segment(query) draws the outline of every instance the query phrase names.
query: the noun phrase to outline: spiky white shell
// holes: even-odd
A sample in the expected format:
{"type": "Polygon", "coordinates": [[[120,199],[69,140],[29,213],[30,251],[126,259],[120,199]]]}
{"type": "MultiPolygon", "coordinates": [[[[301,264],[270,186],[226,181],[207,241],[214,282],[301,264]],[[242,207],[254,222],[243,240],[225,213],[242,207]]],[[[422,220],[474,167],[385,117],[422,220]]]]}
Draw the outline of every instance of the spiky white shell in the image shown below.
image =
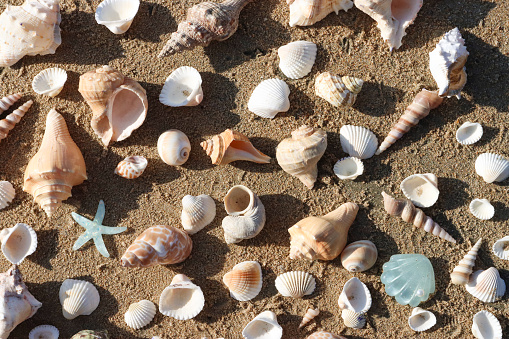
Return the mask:
{"type": "Polygon", "coordinates": [[[59,331],[55,326],[49,325],[39,325],[30,331],[28,339],[58,339],[59,335],[59,331]]]}
{"type": "Polygon", "coordinates": [[[411,314],[409,318],[408,323],[411,329],[417,332],[420,332],[428,330],[436,324],[436,316],[431,312],[423,309],[419,307],[414,307],[411,314]]]}
{"type": "Polygon", "coordinates": [[[15,196],[15,190],[11,183],[7,181],[0,181],[0,210],[5,208],[6,207],[11,203],[15,196]]]}
{"type": "Polygon", "coordinates": [[[128,326],[134,329],[139,329],[147,325],[151,322],[154,317],[156,313],[156,307],[152,301],[146,300],[139,301],[130,305],[128,310],[125,314],[124,319],[128,326]]]}
{"type": "Polygon", "coordinates": [[[130,28],[131,24],[139,9],[140,1],[138,0],[104,0],[98,7],[95,14],[95,19],[97,23],[106,26],[113,34],[121,34],[126,32],[130,28]]]}
{"type": "Polygon", "coordinates": [[[359,280],[358,278],[354,277],[346,282],[340,295],[338,301],[339,308],[343,310],[347,309],[352,311],[356,313],[366,313],[370,309],[372,302],[371,295],[366,285],[359,280]]]}
{"type": "Polygon", "coordinates": [[[282,80],[274,78],[262,81],[254,90],[248,102],[248,110],[261,117],[273,119],[277,113],[289,111],[290,105],[289,97],[290,90],[287,84],[282,80]]]}
{"type": "Polygon", "coordinates": [[[491,313],[487,311],[483,310],[475,314],[473,318],[472,331],[475,338],[482,339],[503,339],[503,334],[502,329],[500,323],[496,317],[491,313]]]}
{"type": "Polygon", "coordinates": [[[1,249],[5,257],[13,264],[18,265],[29,255],[36,251],[37,245],[37,236],[34,230],[29,226],[23,223],[19,223],[14,226],[15,227],[3,229],[0,233],[1,249]]]}
{"type": "Polygon", "coordinates": [[[295,79],[301,78],[307,75],[311,70],[315,61],[317,49],[316,44],[306,41],[295,41],[283,46],[278,49],[278,55],[280,59],[279,66],[281,70],[288,78],[295,79]]]}
{"type": "Polygon", "coordinates": [[[483,130],[482,125],[478,123],[474,123],[467,121],[459,127],[456,133],[456,139],[460,144],[465,145],[470,145],[475,143],[480,140],[483,134],[483,130]]]}
{"type": "Polygon", "coordinates": [[[354,328],[359,329],[364,327],[366,323],[366,317],[365,313],[358,313],[352,310],[348,309],[343,309],[341,312],[341,316],[344,322],[345,326],[352,328],[354,328]]]}
{"type": "Polygon", "coordinates": [[[374,155],[376,151],[378,146],[378,142],[376,137],[373,132],[366,128],[359,126],[347,125],[343,125],[340,130],[340,140],[343,150],[347,153],[352,157],[356,157],[362,159],[366,159],[370,158],[374,155]]]}
{"type": "Polygon", "coordinates": [[[98,306],[100,299],[99,293],[94,285],[86,281],[70,279],[66,279],[62,284],[60,288],[59,295],[60,302],[62,306],[62,311],[65,318],[71,320],[81,315],[90,315],[98,306]]]}
{"type": "Polygon", "coordinates": [[[127,179],[133,179],[137,178],[142,175],[148,164],[148,162],[146,158],[142,156],[129,156],[119,163],[115,169],[114,173],[119,175],[127,179]]]}
{"type": "Polygon", "coordinates": [[[478,299],[484,302],[494,302],[505,294],[506,285],[503,279],[501,278],[497,269],[493,267],[486,270],[478,270],[472,274],[468,283],[465,287],[468,292],[478,299]]]}
{"type": "Polygon", "coordinates": [[[164,162],[169,165],[174,166],[179,166],[185,163],[188,159],[190,154],[191,148],[190,142],[187,136],[182,132],[176,129],[172,129],[165,132],[161,134],[158,140],[157,146],[159,155],[164,162]]]}
{"type": "Polygon", "coordinates": [[[270,311],[264,311],[258,315],[250,322],[245,327],[242,332],[242,336],[247,339],[279,339],[282,337],[283,331],[282,327],[278,324],[276,316],[274,312],[270,311]]]}
{"type": "Polygon", "coordinates": [[[306,295],[312,294],[315,289],[316,283],[315,278],[310,274],[306,272],[300,271],[291,271],[278,276],[275,281],[276,288],[280,294],[286,297],[300,298],[306,295]]]}
{"type": "Polygon", "coordinates": [[[500,239],[495,242],[492,249],[495,255],[500,258],[504,260],[509,260],[509,236],[500,239]]]}
{"type": "Polygon", "coordinates": [[[255,261],[244,261],[234,266],[231,271],[227,272],[223,277],[223,281],[228,288],[230,292],[231,297],[240,301],[246,301],[255,298],[261,290],[263,283],[263,277],[260,264],[255,261]]]}
{"type": "Polygon", "coordinates": [[[487,220],[491,219],[494,215],[495,214],[495,210],[494,208],[487,199],[475,199],[473,200],[472,200],[469,206],[470,212],[477,218],[483,220],[487,220]]]}
{"type": "Polygon", "coordinates": [[[60,68],[50,68],[42,71],[35,76],[32,83],[32,87],[34,91],[38,94],[46,95],[52,97],[57,96],[62,90],[67,79],[67,75],[66,71],[60,68]]]}
{"type": "Polygon", "coordinates": [[[203,99],[202,80],[200,73],[194,68],[187,66],[182,66],[171,73],[166,80],[159,97],[160,102],[165,105],[173,107],[190,106],[195,106],[201,103],[203,99]]]}
{"type": "Polygon", "coordinates": [[[415,205],[419,207],[429,207],[435,204],[439,197],[438,182],[437,178],[434,174],[430,173],[424,174],[415,174],[408,177],[401,182],[400,187],[404,195],[415,205]]]}
{"type": "Polygon", "coordinates": [[[337,161],[333,168],[334,173],[339,179],[344,180],[355,180],[358,176],[363,174],[364,166],[360,158],[354,157],[346,157],[337,161]]]}
{"type": "Polygon", "coordinates": [[[491,183],[495,181],[499,182],[505,180],[509,175],[509,161],[505,158],[497,154],[491,153],[484,153],[479,155],[475,163],[475,169],[477,174],[483,177],[484,181],[488,183],[491,183]]]}
{"type": "Polygon", "coordinates": [[[187,320],[192,318],[199,314],[203,308],[205,303],[204,295],[200,287],[191,282],[188,277],[182,274],[178,274],[173,279],[170,285],[165,288],[162,293],[159,300],[159,311],[165,315],[180,320],[187,320]]]}
{"type": "Polygon", "coordinates": [[[210,196],[202,194],[198,196],[186,195],[182,200],[183,209],[181,215],[181,219],[183,227],[187,232],[189,234],[194,234],[199,231],[212,222],[216,215],[216,206],[214,200],[210,196]]]}

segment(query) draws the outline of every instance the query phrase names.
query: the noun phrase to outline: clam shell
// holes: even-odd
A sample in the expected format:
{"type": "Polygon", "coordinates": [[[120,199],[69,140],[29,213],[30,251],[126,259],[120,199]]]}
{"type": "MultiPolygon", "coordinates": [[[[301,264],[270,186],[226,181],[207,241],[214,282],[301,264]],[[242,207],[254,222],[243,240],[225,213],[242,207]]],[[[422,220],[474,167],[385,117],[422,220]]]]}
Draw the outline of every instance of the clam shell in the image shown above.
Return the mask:
{"type": "Polygon", "coordinates": [[[167,164],[173,166],[179,166],[184,164],[188,160],[191,150],[191,146],[188,137],[184,133],[180,131],[175,129],[171,129],[161,134],[158,140],[157,146],[159,155],[162,160],[167,164]]]}
{"type": "Polygon", "coordinates": [[[479,270],[475,272],[471,275],[470,279],[467,285],[465,285],[467,291],[472,295],[478,299],[484,302],[494,302],[502,297],[505,293],[506,285],[503,279],[501,278],[497,269],[493,267],[486,270],[479,270]]]}
{"type": "Polygon", "coordinates": [[[411,315],[409,318],[408,323],[411,329],[417,332],[420,332],[428,330],[436,324],[436,319],[435,315],[431,312],[423,309],[419,307],[415,307],[412,311],[411,315]]]}
{"type": "Polygon", "coordinates": [[[29,334],[28,339],[58,339],[59,335],[59,331],[55,326],[49,325],[39,325],[31,330],[29,334]]]}
{"type": "Polygon", "coordinates": [[[100,299],[99,293],[94,285],[86,281],[70,279],[66,279],[62,284],[59,291],[59,297],[62,307],[62,311],[65,318],[71,320],[81,315],[89,315],[98,307],[100,299]]]}
{"type": "Polygon", "coordinates": [[[247,339],[279,339],[282,337],[283,331],[282,327],[278,324],[276,316],[274,312],[270,311],[263,311],[250,322],[245,327],[242,332],[242,336],[247,339]]]}
{"type": "Polygon", "coordinates": [[[229,288],[231,297],[240,301],[246,301],[255,298],[261,290],[263,281],[262,280],[262,274],[261,267],[257,261],[245,261],[234,266],[232,270],[223,276],[223,283],[229,288]]]}
{"type": "Polygon", "coordinates": [[[190,106],[195,106],[201,103],[203,99],[202,80],[200,73],[195,68],[187,66],[182,66],[171,73],[169,77],[166,80],[159,97],[160,102],[165,105],[173,107],[190,106]]]}
{"type": "Polygon", "coordinates": [[[214,200],[210,196],[202,194],[198,196],[187,195],[182,199],[183,211],[182,209],[181,219],[184,230],[186,230],[188,234],[194,234],[199,231],[212,222],[216,215],[216,206],[214,200]]]}
{"type": "Polygon", "coordinates": [[[300,271],[291,271],[278,276],[275,281],[276,288],[280,294],[286,297],[300,298],[306,295],[312,294],[315,289],[316,283],[315,278],[310,274],[306,272],[300,271]]]}
{"type": "Polygon", "coordinates": [[[52,97],[57,96],[62,90],[64,85],[67,80],[67,75],[66,71],[60,68],[50,68],[42,71],[35,76],[32,82],[32,87],[34,91],[38,94],[46,95],[52,97]]]}
{"type": "Polygon", "coordinates": [[[306,41],[295,41],[283,46],[278,49],[278,55],[280,60],[279,67],[284,74],[289,78],[294,79],[298,79],[307,75],[311,70],[315,61],[317,50],[316,44],[306,41]]]}
{"type": "Polygon", "coordinates": [[[401,182],[400,187],[403,193],[415,206],[424,208],[429,207],[435,204],[439,197],[438,182],[437,178],[434,174],[430,173],[424,174],[415,174],[408,177],[401,182]]]}
{"type": "Polygon", "coordinates": [[[376,262],[378,254],[375,244],[368,240],[360,240],[352,243],[345,247],[341,254],[341,262],[344,268],[351,272],[362,272],[367,270],[371,268],[376,262]]]}
{"type": "Polygon", "coordinates": [[[502,329],[500,323],[496,317],[491,313],[487,311],[483,310],[475,314],[473,318],[472,331],[475,338],[482,339],[503,339],[503,334],[502,329]]]}
{"type": "Polygon", "coordinates": [[[352,328],[354,328],[359,329],[364,327],[366,323],[366,317],[364,313],[358,313],[349,309],[343,309],[341,312],[341,316],[344,322],[345,326],[352,328]]]}
{"type": "Polygon", "coordinates": [[[262,81],[254,90],[248,102],[248,110],[261,117],[273,119],[277,113],[289,111],[290,105],[289,97],[290,90],[287,84],[282,80],[274,78],[262,81]]]}
{"type": "Polygon", "coordinates": [[[126,158],[118,164],[114,172],[114,173],[119,175],[127,179],[133,179],[137,178],[142,175],[147,166],[148,162],[146,158],[142,156],[131,156],[126,158]]]}
{"type": "Polygon", "coordinates": [[[364,166],[362,162],[359,158],[355,157],[346,157],[337,161],[333,168],[333,170],[337,177],[342,180],[355,180],[358,176],[363,174],[364,166]]]}
{"type": "Polygon", "coordinates": [[[193,318],[201,312],[205,303],[205,299],[201,288],[190,281],[188,277],[182,274],[178,274],[173,279],[170,285],[163,290],[159,300],[159,311],[165,315],[180,320],[187,320],[193,318]]]}
{"type": "Polygon", "coordinates": [[[7,181],[0,181],[0,210],[4,209],[6,207],[11,203],[15,196],[15,190],[11,183],[7,181]]]}
{"type": "Polygon", "coordinates": [[[482,125],[478,123],[474,123],[467,121],[459,127],[456,133],[456,139],[460,144],[465,145],[470,145],[475,143],[480,140],[483,134],[483,130],[482,125]]]}
{"type": "Polygon", "coordinates": [[[347,281],[344,286],[342,291],[339,297],[338,302],[339,307],[343,310],[347,309],[352,311],[356,313],[366,313],[370,309],[372,302],[371,294],[365,284],[361,282],[358,278],[354,277],[347,281]]]}
{"type": "Polygon", "coordinates": [[[151,322],[154,317],[156,313],[156,307],[152,301],[146,300],[141,300],[140,302],[134,303],[130,305],[128,311],[125,313],[124,318],[125,321],[128,326],[134,329],[139,329],[147,325],[151,322]]]}
{"type": "Polygon", "coordinates": [[[131,24],[139,9],[140,1],[138,0],[104,0],[98,7],[95,14],[95,19],[98,24],[106,26],[113,34],[121,34],[126,32],[130,28],[131,24]]]}
{"type": "Polygon", "coordinates": [[[377,149],[378,145],[377,139],[373,132],[366,128],[359,126],[347,125],[343,125],[340,130],[340,140],[343,150],[347,153],[352,157],[356,157],[362,159],[367,159],[372,157],[375,153],[377,149]]]}
{"type": "Polygon", "coordinates": [[[495,214],[495,210],[494,208],[487,199],[475,199],[473,200],[472,200],[469,206],[470,212],[477,218],[483,220],[487,220],[491,219],[494,215],[495,214]]]}
{"type": "Polygon", "coordinates": [[[475,162],[475,169],[477,174],[483,177],[484,181],[488,183],[491,183],[495,181],[499,182],[505,180],[509,175],[509,161],[505,158],[497,154],[491,153],[484,153],[479,155],[475,162]]]}
{"type": "Polygon", "coordinates": [[[500,239],[495,242],[492,249],[495,255],[500,258],[504,260],[509,260],[509,236],[500,239]]]}
{"type": "Polygon", "coordinates": [[[14,226],[15,227],[3,229],[0,233],[1,249],[4,255],[12,264],[19,265],[25,258],[36,250],[37,246],[37,236],[34,230],[29,226],[23,223],[19,223],[14,226]]]}

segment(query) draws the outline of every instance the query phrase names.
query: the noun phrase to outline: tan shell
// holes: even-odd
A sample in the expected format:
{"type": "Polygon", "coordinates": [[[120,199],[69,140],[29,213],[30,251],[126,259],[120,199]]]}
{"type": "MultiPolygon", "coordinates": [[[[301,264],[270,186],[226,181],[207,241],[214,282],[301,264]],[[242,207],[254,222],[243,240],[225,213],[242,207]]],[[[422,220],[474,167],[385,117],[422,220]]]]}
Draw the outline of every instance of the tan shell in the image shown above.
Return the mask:
{"type": "Polygon", "coordinates": [[[223,276],[223,283],[229,288],[231,297],[240,301],[246,301],[255,298],[261,290],[263,281],[261,267],[259,263],[255,261],[244,261],[234,266],[232,270],[227,273],[223,276]]]}
{"type": "Polygon", "coordinates": [[[133,179],[137,178],[142,175],[145,170],[147,166],[148,162],[146,158],[142,156],[129,156],[120,162],[115,169],[114,173],[127,179],[133,179]]]}
{"type": "MultiPolygon", "coordinates": [[[[22,118],[34,102],[31,99],[24,104],[5,117],[4,119],[0,120],[0,141],[6,138],[8,134],[22,118]]],[[[2,98],[0,101],[0,114],[6,110],[22,97],[20,93],[16,93],[2,98]]]]}
{"type": "Polygon", "coordinates": [[[317,309],[309,308],[306,312],[300,324],[299,325],[299,329],[305,326],[313,319],[317,316],[318,316],[320,312],[318,308],[317,309]]]}
{"type": "Polygon", "coordinates": [[[361,90],[364,82],[363,80],[355,77],[347,76],[339,77],[328,72],[324,72],[317,76],[315,83],[315,94],[324,99],[334,106],[338,107],[343,106],[352,106],[355,102],[357,95],[361,90]]]}
{"type": "Polygon", "coordinates": [[[341,262],[344,268],[351,272],[362,272],[367,270],[371,268],[375,263],[377,259],[378,253],[375,244],[368,240],[360,240],[352,243],[345,247],[341,254],[341,262]]]}
{"type": "Polygon", "coordinates": [[[71,320],[81,315],[90,315],[98,307],[100,300],[100,296],[96,287],[92,283],[82,280],[66,279],[62,284],[59,291],[59,297],[62,307],[62,311],[65,318],[71,320]]]}
{"type": "Polygon", "coordinates": [[[319,331],[315,332],[306,338],[307,339],[345,339],[347,338],[328,332],[322,331],[319,331]]]}
{"type": "Polygon", "coordinates": [[[290,14],[289,23],[290,27],[299,26],[309,26],[321,20],[334,11],[337,15],[341,9],[345,11],[353,7],[353,2],[350,0],[287,0],[288,6],[289,4],[290,14]]]}
{"type": "Polygon", "coordinates": [[[480,238],[472,248],[468,252],[455,268],[451,274],[451,283],[458,285],[466,285],[469,281],[469,279],[474,267],[477,254],[482,242],[482,238],[480,238]]]}
{"type": "Polygon", "coordinates": [[[205,303],[204,295],[200,287],[193,283],[191,281],[188,277],[183,274],[177,274],[172,280],[170,285],[165,288],[161,294],[159,301],[159,311],[164,315],[180,320],[187,320],[193,318],[201,312],[205,303]]]}

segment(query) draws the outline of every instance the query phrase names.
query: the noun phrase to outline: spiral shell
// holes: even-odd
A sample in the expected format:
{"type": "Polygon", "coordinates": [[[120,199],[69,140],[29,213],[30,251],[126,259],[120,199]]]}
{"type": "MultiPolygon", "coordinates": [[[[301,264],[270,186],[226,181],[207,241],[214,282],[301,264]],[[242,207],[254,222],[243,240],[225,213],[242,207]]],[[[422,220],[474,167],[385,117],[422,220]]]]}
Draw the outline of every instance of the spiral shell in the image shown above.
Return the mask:
{"type": "Polygon", "coordinates": [[[315,279],[312,275],[306,272],[300,271],[291,271],[278,276],[275,281],[276,288],[280,294],[286,297],[301,298],[307,295],[312,294],[315,289],[316,284],[315,279]]]}
{"type": "Polygon", "coordinates": [[[157,146],[159,155],[162,160],[167,164],[173,166],[179,166],[184,164],[188,160],[191,150],[191,146],[188,137],[182,132],[176,129],[172,129],[165,132],[161,134],[158,140],[157,146]]]}
{"type": "Polygon", "coordinates": [[[451,283],[458,285],[466,285],[468,282],[474,266],[478,251],[480,247],[482,242],[482,238],[480,238],[459,263],[453,270],[451,274],[451,283]]]}
{"type": "Polygon", "coordinates": [[[148,162],[146,158],[142,156],[129,156],[119,163],[115,169],[114,173],[119,175],[127,179],[133,179],[137,178],[142,175],[147,166],[148,162]]]}
{"type": "Polygon", "coordinates": [[[465,286],[466,290],[472,295],[478,299],[484,302],[494,302],[503,297],[505,293],[506,289],[505,281],[501,278],[499,273],[497,269],[491,266],[488,270],[479,270],[473,273],[470,278],[469,282],[465,286]]]}
{"type": "Polygon", "coordinates": [[[0,210],[1,210],[8,206],[13,200],[15,196],[15,190],[11,183],[7,181],[0,181],[0,210]]]}
{"type": "Polygon", "coordinates": [[[484,181],[488,183],[497,182],[501,182],[509,177],[509,160],[497,154],[491,153],[483,153],[476,158],[475,165],[475,170],[477,174],[483,177],[484,181]]]}
{"type": "Polygon", "coordinates": [[[362,159],[367,159],[372,157],[375,153],[377,149],[378,143],[377,139],[373,132],[366,128],[359,126],[347,125],[343,125],[340,130],[340,140],[343,151],[347,153],[352,157],[356,157],[362,159]]]}
{"type": "Polygon", "coordinates": [[[62,284],[59,291],[59,297],[62,307],[62,311],[65,318],[71,320],[81,315],[90,315],[98,306],[100,299],[99,294],[95,286],[89,282],[80,280],[66,279],[62,284]]]}
{"type": "Polygon", "coordinates": [[[128,311],[125,313],[124,318],[125,321],[128,326],[134,329],[139,329],[147,325],[151,322],[154,317],[156,313],[156,307],[152,301],[146,300],[141,300],[140,302],[134,303],[130,305],[128,311]]]}
{"type": "Polygon", "coordinates": [[[4,228],[0,233],[1,248],[2,252],[9,262],[13,264],[18,265],[28,256],[35,252],[37,245],[37,236],[35,231],[29,226],[23,223],[19,223],[11,228],[4,228]]]}
{"type": "Polygon", "coordinates": [[[295,41],[283,46],[278,49],[278,55],[280,60],[279,67],[284,74],[289,78],[294,79],[298,79],[307,75],[311,70],[315,61],[317,49],[316,44],[306,41],[295,41]]]}
{"type": "Polygon", "coordinates": [[[299,325],[299,329],[305,326],[313,319],[317,316],[318,316],[320,312],[318,308],[317,309],[309,308],[306,312],[300,324],[299,325]]]}
{"type": "Polygon", "coordinates": [[[290,106],[289,96],[290,90],[287,84],[282,80],[274,78],[272,79],[264,80],[255,88],[248,102],[248,109],[255,114],[264,118],[273,118],[280,112],[285,112],[289,110],[290,106]]]}
{"type": "Polygon", "coordinates": [[[263,281],[262,280],[262,273],[260,264],[255,261],[244,261],[234,266],[232,270],[223,276],[223,283],[229,288],[231,297],[239,301],[247,301],[256,297],[261,290],[263,281]]]}
{"type": "Polygon", "coordinates": [[[187,195],[182,199],[183,211],[182,209],[181,219],[184,230],[186,230],[188,234],[194,234],[199,231],[212,222],[216,215],[216,206],[214,201],[209,195],[203,195],[195,196],[187,195]]]}
{"type": "Polygon", "coordinates": [[[290,13],[289,23],[290,27],[299,26],[309,26],[321,20],[334,11],[337,15],[341,9],[342,10],[347,11],[354,6],[352,0],[287,0],[287,4],[289,5],[290,13]]]}
{"type": "Polygon", "coordinates": [[[51,97],[55,97],[60,93],[64,86],[67,80],[67,75],[66,71],[60,68],[50,68],[42,71],[35,76],[32,82],[32,87],[34,91],[38,94],[46,95],[51,97]]]}
{"type": "Polygon", "coordinates": [[[341,254],[341,262],[344,268],[351,272],[362,272],[367,270],[371,268],[376,262],[378,255],[377,249],[374,243],[368,240],[360,240],[352,243],[345,247],[341,254]]]}
{"type": "Polygon", "coordinates": [[[172,280],[170,285],[163,290],[159,300],[159,310],[162,314],[180,320],[186,320],[196,317],[202,310],[205,303],[205,299],[201,288],[190,281],[188,277],[182,274],[177,274],[172,280]]]}
{"type": "MultiPolygon", "coordinates": [[[[33,103],[33,101],[29,100],[24,104],[0,121],[0,141],[6,138],[9,132],[10,132],[26,113],[33,103]]],[[[21,98],[21,94],[17,93],[2,98],[0,101],[0,114],[9,108],[13,104],[21,98]]]]}
{"type": "Polygon", "coordinates": [[[318,75],[315,81],[315,94],[324,99],[335,107],[346,106],[351,106],[355,103],[357,95],[361,91],[364,80],[355,77],[347,76],[340,77],[333,75],[327,71],[318,75]]]}

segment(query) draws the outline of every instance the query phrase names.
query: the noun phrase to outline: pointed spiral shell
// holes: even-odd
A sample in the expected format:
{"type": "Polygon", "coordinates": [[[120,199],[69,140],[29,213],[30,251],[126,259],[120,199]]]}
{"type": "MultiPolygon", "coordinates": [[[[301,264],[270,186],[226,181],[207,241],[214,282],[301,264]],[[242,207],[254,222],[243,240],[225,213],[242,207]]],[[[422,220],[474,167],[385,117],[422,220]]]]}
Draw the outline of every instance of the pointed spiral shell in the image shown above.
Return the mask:
{"type": "MultiPolygon", "coordinates": [[[[0,141],[6,138],[8,134],[21,119],[32,105],[34,101],[29,100],[17,109],[0,121],[0,141]]],[[[21,98],[21,94],[17,93],[16,94],[10,95],[0,99],[0,114],[9,108],[13,104],[21,98]]]]}
{"type": "Polygon", "coordinates": [[[451,283],[459,285],[466,285],[468,282],[474,266],[478,251],[480,247],[482,242],[482,237],[476,243],[453,270],[451,274],[451,283]]]}
{"type": "Polygon", "coordinates": [[[309,308],[306,312],[300,324],[299,323],[299,328],[301,328],[305,326],[313,319],[317,316],[318,316],[320,312],[318,308],[317,309],[309,308]]]}

